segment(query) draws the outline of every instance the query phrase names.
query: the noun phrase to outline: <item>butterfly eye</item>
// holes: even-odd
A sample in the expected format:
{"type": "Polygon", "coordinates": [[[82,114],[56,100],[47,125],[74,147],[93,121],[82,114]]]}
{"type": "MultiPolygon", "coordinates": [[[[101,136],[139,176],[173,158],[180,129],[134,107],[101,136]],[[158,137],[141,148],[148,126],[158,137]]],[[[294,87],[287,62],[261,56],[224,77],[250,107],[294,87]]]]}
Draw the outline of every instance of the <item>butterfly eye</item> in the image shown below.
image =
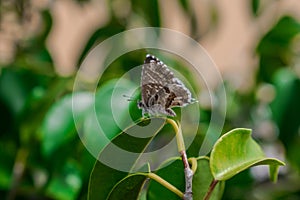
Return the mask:
{"type": "Polygon", "coordinates": [[[138,108],[140,109],[144,107],[144,103],[143,105],[142,101],[139,101],[137,104],[138,108]]]}

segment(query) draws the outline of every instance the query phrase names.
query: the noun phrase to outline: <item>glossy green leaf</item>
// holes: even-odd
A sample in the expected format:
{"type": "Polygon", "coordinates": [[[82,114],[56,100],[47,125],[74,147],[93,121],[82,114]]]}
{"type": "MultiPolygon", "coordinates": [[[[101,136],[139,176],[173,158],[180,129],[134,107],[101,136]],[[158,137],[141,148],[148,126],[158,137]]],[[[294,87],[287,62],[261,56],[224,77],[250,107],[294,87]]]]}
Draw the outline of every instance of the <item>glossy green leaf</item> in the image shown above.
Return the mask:
{"type": "Polygon", "coordinates": [[[127,176],[119,182],[118,182],[110,193],[107,199],[110,200],[119,200],[120,198],[125,199],[133,199],[131,200],[137,199],[140,195],[141,190],[147,178],[147,176],[142,174],[132,174],[127,176]]]}
{"type": "MultiPolygon", "coordinates": [[[[211,173],[210,168],[209,159],[206,157],[199,157],[197,160],[197,170],[193,178],[193,199],[196,200],[202,200],[206,194],[210,185],[213,180],[213,177],[211,173]]],[[[210,200],[218,200],[222,197],[225,184],[226,183],[222,181],[218,183],[217,183],[210,197],[210,200]]]]}
{"type": "Polygon", "coordinates": [[[95,110],[91,110],[86,117],[83,127],[83,133],[84,133],[81,137],[85,144],[93,154],[98,155],[105,145],[109,143],[111,139],[121,132],[122,129],[125,129],[131,122],[129,117],[128,119],[129,107],[129,103],[124,95],[128,95],[132,94],[132,91],[136,88],[134,84],[129,81],[122,80],[120,83],[116,80],[109,81],[99,88],[95,96],[95,110]]]}
{"type": "Polygon", "coordinates": [[[81,124],[82,123],[93,101],[93,97],[92,93],[85,92],[81,92],[71,95],[67,95],[53,105],[47,114],[43,122],[41,131],[42,135],[42,149],[44,155],[48,156],[56,150],[62,145],[73,138],[77,136],[77,134],[73,114],[77,119],[76,123],[78,124],[81,120],[81,124]],[[74,109],[72,109],[72,103],[75,104],[74,109]]]}
{"type": "Polygon", "coordinates": [[[153,138],[164,125],[164,119],[160,118],[153,118],[140,121],[135,125],[132,126],[125,130],[113,139],[103,150],[100,154],[98,160],[95,165],[91,174],[89,184],[89,192],[88,199],[97,200],[107,199],[116,186],[128,175],[130,170],[135,168],[135,167],[139,168],[136,164],[141,155],[145,150],[148,145],[149,145],[153,138]],[[146,134],[150,137],[135,137],[129,134],[146,134]],[[147,132],[151,132],[150,136],[147,132]],[[155,126],[150,125],[154,124],[155,126]]]}
{"type": "Polygon", "coordinates": [[[88,199],[91,200],[103,200],[107,199],[107,198],[114,187],[118,182],[128,175],[128,173],[116,170],[107,166],[102,163],[98,161],[97,161],[95,165],[91,174],[89,184],[88,199]]]}
{"type": "Polygon", "coordinates": [[[251,130],[249,129],[238,128],[230,131],[222,136],[215,144],[211,153],[210,162],[210,167],[213,175],[216,180],[222,181],[227,180],[242,171],[256,165],[270,165],[271,179],[275,182],[278,170],[277,169],[280,165],[284,165],[284,163],[276,159],[266,157],[260,147],[251,137],[251,130]]]}
{"type": "MultiPolygon", "coordinates": [[[[213,179],[213,177],[210,171],[209,163],[209,159],[206,157],[198,157],[197,160],[197,170],[193,178],[193,200],[202,200],[207,192],[210,185],[213,179]]],[[[170,183],[178,189],[184,192],[185,188],[184,170],[181,158],[173,158],[167,161],[160,168],[156,173],[158,175],[170,183]]],[[[181,199],[178,196],[154,180],[150,180],[149,187],[147,197],[148,200],[165,199],[181,199]]],[[[223,182],[219,182],[215,188],[211,196],[210,200],[219,199],[222,195],[224,186],[223,182]]]]}
{"type": "MultiPolygon", "coordinates": [[[[178,189],[183,192],[185,188],[185,182],[183,166],[181,159],[182,158],[172,158],[164,163],[156,173],[155,171],[156,174],[165,180],[170,183],[178,189]]],[[[172,200],[181,199],[177,195],[161,185],[161,184],[153,180],[150,180],[147,196],[147,200],[166,199],[174,199],[172,200]]]]}

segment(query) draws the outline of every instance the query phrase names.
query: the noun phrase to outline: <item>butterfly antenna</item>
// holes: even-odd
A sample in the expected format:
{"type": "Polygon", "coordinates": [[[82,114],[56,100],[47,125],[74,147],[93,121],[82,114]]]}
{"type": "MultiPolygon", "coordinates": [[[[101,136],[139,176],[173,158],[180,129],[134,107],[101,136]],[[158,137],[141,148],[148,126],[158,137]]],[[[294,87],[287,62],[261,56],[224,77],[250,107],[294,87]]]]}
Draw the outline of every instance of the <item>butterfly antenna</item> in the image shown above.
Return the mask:
{"type": "Polygon", "coordinates": [[[191,103],[198,103],[199,101],[197,99],[193,98],[191,99],[191,103]]]}
{"type": "Polygon", "coordinates": [[[123,95],[123,97],[127,98],[127,101],[138,101],[132,97],[133,96],[123,95]]]}

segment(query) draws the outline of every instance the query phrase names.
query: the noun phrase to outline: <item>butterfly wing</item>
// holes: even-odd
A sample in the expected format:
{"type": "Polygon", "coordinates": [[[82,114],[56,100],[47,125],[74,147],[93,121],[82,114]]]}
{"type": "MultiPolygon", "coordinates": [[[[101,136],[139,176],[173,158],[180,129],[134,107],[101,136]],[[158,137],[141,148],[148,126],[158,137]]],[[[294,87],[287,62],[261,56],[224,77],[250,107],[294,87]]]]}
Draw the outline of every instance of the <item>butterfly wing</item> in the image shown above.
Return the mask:
{"type": "Polygon", "coordinates": [[[142,94],[142,100],[145,105],[145,106],[150,107],[151,105],[158,104],[165,105],[164,99],[167,97],[166,94],[168,91],[167,84],[171,82],[169,80],[174,78],[174,76],[172,72],[168,70],[166,65],[157,58],[153,56],[148,54],[145,59],[144,64],[142,68],[141,82],[142,94]]]}
{"type": "Polygon", "coordinates": [[[192,103],[191,93],[179,79],[174,76],[173,72],[169,70],[167,66],[161,61],[157,58],[153,56],[148,54],[146,57],[142,70],[141,82],[142,92],[142,101],[145,107],[151,109],[152,106],[156,105],[155,108],[159,110],[162,114],[166,114],[171,116],[175,116],[175,113],[169,108],[179,106],[184,106],[192,103]]]}
{"type": "Polygon", "coordinates": [[[169,105],[166,106],[170,107],[182,107],[192,103],[195,101],[191,96],[191,92],[181,83],[182,84],[175,83],[177,84],[169,84],[168,87],[171,92],[169,96],[170,101],[169,105]]]}

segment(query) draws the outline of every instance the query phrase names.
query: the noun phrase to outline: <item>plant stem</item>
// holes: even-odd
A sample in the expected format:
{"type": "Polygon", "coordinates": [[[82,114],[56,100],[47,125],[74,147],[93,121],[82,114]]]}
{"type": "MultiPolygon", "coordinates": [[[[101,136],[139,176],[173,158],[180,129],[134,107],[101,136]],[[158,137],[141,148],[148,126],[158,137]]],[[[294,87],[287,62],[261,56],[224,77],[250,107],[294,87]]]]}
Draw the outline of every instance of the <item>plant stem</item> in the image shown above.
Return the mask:
{"type": "Polygon", "coordinates": [[[204,200],[209,200],[210,197],[213,191],[213,190],[217,184],[218,182],[218,180],[212,180],[211,185],[210,183],[209,189],[206,194],[204,198],[204,200]]]}
{"type": "Polygon", "coordinates": [[[172,185],[168,182],[157,175],[153,173],[148,173],[147,176],[152,179],[159,183],[168,189],[176,194],[181,198],[184,198],[184,194],[174,186],[172,185]]]}
{"type": "Polygon", "coordinates": [[[171,124],[175,130],[178,148],[178,150],[182,158],[183,166],[184,164],[185,183],[185,192],[183,198],[185,200],[191,200],[193,199],[192,188],[192,184],[193,172],[190,168],[187,157],[185,149],[184,141],[181,129],[180,124],[177,124],[174,120],[167,118],[167,123],[171,124]]]}
{"type": "Polygon", "coordinates": [[[176,136],[177,144],[178,148],[178,152],[185,151],[184,139],[183,138],[181,130],[181,127],[179,126],[178,125],[174,120],[167,118],[166,121],[168,124],[169,122],[170,126],[171,124],[175,132],[176,136]]]}
{"type": "Polygon", "coordinates": [[[191,170],[193,171],[193,174],[195,174],[197,169],[197,159],[193,157],[192,157],[188,159],[188,163],[189,162],[191,166],[191,170]]]}
{"type": "Polygon", "coordinates": [[[20,148],[17,153],[13,169],[13,174],[11,188],[9,193],[7,197],[7,200],[10,200],[15,199],[16,195],[17,195],[17,191],[21,181],[22,177],[24,173],[25,167],[27,162],[28,154],[29,154],[28,150],[24,148],[20,148]]]}
{"type": "Polygon", "coordinates": [[[191,200],[193,199],[192,186],[193,172],[190,168],[186,154],[185,150],[180,152],[184,166],[185,182],[185,187],[184,200],[191,200]]]}

